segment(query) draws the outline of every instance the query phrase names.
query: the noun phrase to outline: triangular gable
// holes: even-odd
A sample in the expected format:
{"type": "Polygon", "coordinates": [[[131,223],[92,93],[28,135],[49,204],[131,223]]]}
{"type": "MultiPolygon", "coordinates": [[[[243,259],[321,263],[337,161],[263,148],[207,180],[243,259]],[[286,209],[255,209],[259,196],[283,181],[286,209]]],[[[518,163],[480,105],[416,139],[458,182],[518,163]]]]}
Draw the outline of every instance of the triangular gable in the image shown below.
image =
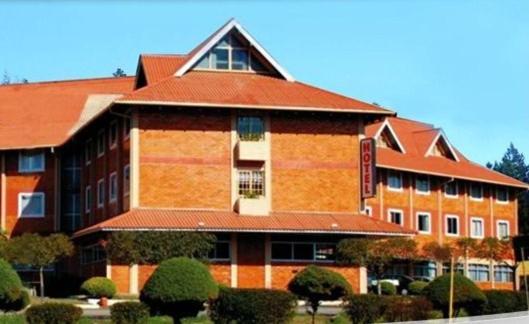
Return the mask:
{"type": "Polygon", "coordinates": [[[242,36],[271,67],[282,77],[286,80],[292,82],[296,80],[257,42],[234,18],[227,22],[227,23],[200,45],[191,52],[189,58],[185,64],[184,64],[176,71],[175,76],[180,77],[196,65],[202,57],[203,57],[217,44],[234,29],[242,36]]]}
{"type": "Polygon", "coordinates": [[[440,156],[460,162],[457,154],[448,140],[446,136],[442,130],[440,130],[430,145],[425,155],[426,156],[440,156]]]}
{"type": "Polygon", "coordinates": [[[404,147],[401,143],[391,125],[388,119],[386,119],[377,132],[374,137],[377,143],[377,146],[381,147],[385,147],[393,149],[402,153],[406,153],[404,147]]]}

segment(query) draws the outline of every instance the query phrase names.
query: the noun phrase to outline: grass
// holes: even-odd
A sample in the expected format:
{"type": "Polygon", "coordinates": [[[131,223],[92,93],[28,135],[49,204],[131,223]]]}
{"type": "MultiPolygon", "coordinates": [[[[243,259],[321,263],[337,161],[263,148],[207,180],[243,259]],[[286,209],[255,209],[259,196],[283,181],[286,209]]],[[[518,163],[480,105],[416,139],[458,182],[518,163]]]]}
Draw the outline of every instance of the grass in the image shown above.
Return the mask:
{"type": "Polygon", "coordinates": [[[5,324],[25,324],[25,320],[23,315],[15,314],[4,315],[6,314],[2,315],[0,315],[0,323],[5,324]]]}

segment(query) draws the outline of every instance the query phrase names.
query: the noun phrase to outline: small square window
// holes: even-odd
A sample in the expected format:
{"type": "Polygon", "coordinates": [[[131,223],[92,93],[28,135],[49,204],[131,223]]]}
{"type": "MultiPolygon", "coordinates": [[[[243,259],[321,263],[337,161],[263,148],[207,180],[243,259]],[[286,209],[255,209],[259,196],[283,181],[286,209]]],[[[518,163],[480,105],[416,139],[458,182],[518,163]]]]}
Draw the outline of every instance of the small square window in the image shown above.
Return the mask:
{"type": "Polygon", "coordinates": [[[239,195],[246,198],[257,198],[264,195],[264,171],[256,170],[238,170],[238,179],[239,195]]]}
{"type": "Polygon", "coordinates": [[[397,224],[402,226],[403,224],[404,218],[403,220],[403,215],[402,211],[398,210],[388,210],[388,221],[392,223],[397,224]]]}
{"type": "Polygon", "coordinates": [[[419,194],[429,194],[430,192],[430,184],[429,177],[426,175],[418,175],[415,180],[416,188],[416,192],[419,194]]]}
{"type": "Polygon", "coordinates": [[[19,193],[18,210],[18,218],[37,218],[45,216],[45,194],[41,192],[34,193],[19,193]]]}
{"type": "Polygon", "coordinates": [[[105,183],[104,179],[100,179],[97,183],[97,204],[98,208],[102,208],[104,206],[105,200],[105,183]]]}
{"type": "Polygon", "coordinates": [[[370,216],[371,218],[372,214],[372,207],[370,206],[365,206],[363,211],[365,215],[370,216]]]}
{"type": "Polygon", "coordinates": [[[418,213],[417,216],[417,228],[420,233],[427,234],[431,233],[431,227],[430,214],[428,213],[418,213]]]}
{"type": "Polygon", "coordinates": [[[499,187],[497,188],[496,189],[496,201],[499,203],[508,203],[509,199],[509,193],[507,188],[499,187]]]}
{"type": "Polygon", "coordinates": [[[211,52],[211,64],[214,69],[225,69],[223,70],[229,69],[229,49],[217,48],[211,52]]]}
{"type": "Polygon", "coordinates": [[[237,132],[238,136],[241,141],[259,141],[264,140],[264,119],[259,116],[239,116],[237,119],[237,132]]]}
{"type": "Polygon", "coordinates": [[[484,223],[482,218],[477,218],[473,217],[472,219],[471,217],[471,237],[474,238],[483,238],[484,236],[484,223]]]}
{"type": "Polygon", "coordinates": [[[130,165],[125,165],[123,171],[123,190],[124,196],[129,195],[130,191],[130,165]]]}
{"type": "Polygon", "coordinates": [[[497,237],[500,239],[508,239],[510,235],[509,222],[505,221],[498,221],[497,224],[497,237]]]}
{"type": "Polygon", "coordinates": [[[105,151],[105,135],[104,130],[100,130],[102,131],[99,131],[97,139],[97,153],[98,157],[100,157],[104,155],[105,151]]]}
{"type": "Polygon", "coordinates": [[[116,121],[112,121],[114,122],[111,122],[109,132],[109,148],[111,149],[115,148],[117,144],[118,130],[117,122],[116,121]]]}
{"type": "Polygon", "coordinates": [[[45,171],[45,155],[43,151],[39,150],[24,150],[19,153],[18,169],[20,173],[41,172],[45,171]]]}
{"type": "Polygon", "coordinates": [[[456,181],[451,181],[445,184],[444,185],[444,192],[445,196],[451,198],[458,197],[458,185],[456,181]]]}
{"type": "Polygon", "coordinates": [[[480,184],[475,183],[471,183],[470,188],[470,197],[472,200],[476,200],[480,201],[483,200],[483,186],[480,184]]]}
{"type": "Polygon", "coordinates": [[[230,243],[227,241],[217,241],[214,246],[214,247],[209,253],[208,258],[212,260],[229,260],[230,258],[230,243]]]}
{"type": "Polygon", "coordinates": [[[446,216],[446,235],[451,236],[458,236],[459,234],[459,230],[458,217],[456,216],[446,216]]]}
{"type": "Polygon", "coordinates": [[[115,202],[117,198],[117,176],[116,172],[114,172],[110,174],[109,181],[109,201],[111,202],[115,202]]]}
{"type": "Polygon", "coordinates": [[[387,179],[388,185],[389,190],[396,191],[402,191],[403,187],[402,178],[402,174],[399,172],[389,170],[388,173],[387,179]]]}
{"type": "Polygon", "coordinates": [[[232,52],[232,67],[231,65],[232,70],[248,70],[249,57],[247,49],[233,49],[232,52]]]}

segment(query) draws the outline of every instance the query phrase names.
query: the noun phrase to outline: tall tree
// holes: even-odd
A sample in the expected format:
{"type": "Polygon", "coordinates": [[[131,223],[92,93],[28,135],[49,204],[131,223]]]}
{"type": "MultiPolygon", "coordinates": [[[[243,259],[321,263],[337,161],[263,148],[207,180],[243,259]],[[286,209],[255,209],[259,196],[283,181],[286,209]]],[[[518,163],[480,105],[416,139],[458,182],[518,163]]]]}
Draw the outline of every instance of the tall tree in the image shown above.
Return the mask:
{"type": "Polygon", "coordinates": [[[505,261],[512,258],[509,252],[512,247],[509,240],[501,240],[495,237],[485,237],[480,243],[477,249],[477,256],[484,259],[488,259],[490,264],[489,267],[491,275],[491,285],[493,290],[495,288],[495,284],[494,263],[503,263],[510,266],[512,266],[505,261]]]}
{"type": "Polygon", "coordinates": [[[128,75],[124,72],[124,70],[120,68],[117,68],[115,72],[113,74],[114,77],[124,77],[128,75]]]}
{"type": "Polygon", "coordinates": [[[463,258],[464,264],[464,275],[468,277],[468,263],[469,257],[477,251],[478,244],[476,239],[471,238],[467,237],[463,237],[456,240],[455,244],[457,252],[457,254],[463,258]]]}
{"type": "MultiPolygon", "coordinates": [[[[521,181],[529,183],[529,164],[526,163],[524,155],[511,143],[500,161],[496,161],[493,163],[487,163],[487,167],[521,181]]],[[[520,192],[518,196],[519,200],[518,214],[519,230],[520,234],[529,234],[529,192],[525,191],[526,192],[520,192]]]]}

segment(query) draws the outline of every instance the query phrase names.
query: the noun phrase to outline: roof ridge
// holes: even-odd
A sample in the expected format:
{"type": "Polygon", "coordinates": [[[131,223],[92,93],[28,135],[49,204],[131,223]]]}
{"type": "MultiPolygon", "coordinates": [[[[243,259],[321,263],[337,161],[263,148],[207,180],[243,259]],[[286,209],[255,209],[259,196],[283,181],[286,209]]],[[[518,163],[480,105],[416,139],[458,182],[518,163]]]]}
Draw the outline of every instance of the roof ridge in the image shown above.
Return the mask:
{"type": "Polygon", "coordinates": [[[435,128],[426,129],[422,130],[418,130],[410,131],[413,133],[430,132],[433,131],[440,131],[443,129],[439,127],[435,127],[435,128]]]}
{"type": "Polygon", "coordinates": [[[162,53],[152,53],[154,54],[148,53],[141,53],[140,56],[151,56],[168,57],[174,56],[179,57],[186,57],[190,55],[188,54],[180,54],[162,53]]]}
{"type": "Polygon", "coordinates": [[[20,83],[0,84],[0,88],[4,87],[25,86],[38,85],[42,85],[62,83],[85,82],[92,82],[124,79],[135,78],[135,75],[129,75],[122,77],[103,77],[85,78],[73,79],[57,80],[41,81],[24,83],[20,83]]]}
{"type": "Polygon", "coordinates": [[[420,121],[409,118],[398,116],[399,117],[395,116],[397,117],[391,117],[398,120],[406,121],[407,122],[411,122],[415,123],[420,124],[434,128],[435,126],[434,124],[420,121]]]}

